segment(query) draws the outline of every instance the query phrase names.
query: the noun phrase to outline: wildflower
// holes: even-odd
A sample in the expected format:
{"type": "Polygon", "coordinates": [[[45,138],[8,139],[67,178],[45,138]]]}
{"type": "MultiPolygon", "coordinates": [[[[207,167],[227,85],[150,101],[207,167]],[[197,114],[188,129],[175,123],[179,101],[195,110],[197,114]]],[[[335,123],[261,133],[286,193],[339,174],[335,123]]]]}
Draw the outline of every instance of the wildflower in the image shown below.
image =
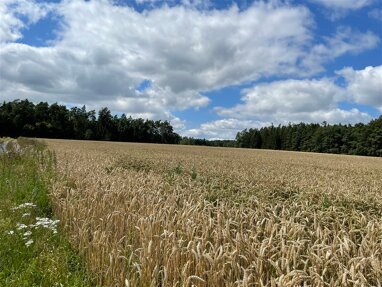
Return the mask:
{"type": "Polygon", "coordinates": [[[25,213],[21,216],[24,217],[30,216],[30,213],[25,213]]]}
{"type": "Polygon", "coordinates": [[[13,235],[15,233],[13,232],[15,231],[12,230],[8,231],[9,236],[10,235],[13,235]]]}
{"type": "Polygon", "coordinates": [[[18,223],[17,226],[19,227],[17,229],[19,230],[24,229],[28,227],[27,225],[18,223]]]}
{"type": "Polygon", "coordinates": [[[25,244],[28,248],[31,244],[33,244],[34,241],[32,239],[28,240],[25,244]]]}
{"type": "Polygon", "coordinates": [[[59,222],[59,220],[53,220],[48,218],[44,218],[36,217],[37,223],[36,221],[35,227],[41,226],[45,228],[48,228],[52,230],[56,229],[56,227],[59,222]]]}
{"type": "Polygon", "coordinates": [[[40,227],[50,229],[55,235],[57,232],[57,224],[61,221],[57,220],[53,220],[48,218],[44,218],[36,217],[36,221],[37,220],[35,224],[29,225],[29,227],[33,227],[36,229],[40,227]]]}
{"type": "Polygon", "coordinates": [[[28,231],[24,233],[23,236],[29,236],[33,233],[30,231],[28,231]]]}
{"type": "Polygon", "coordinates": [[[32,203],[27,203],[29,202],[22,204],[16,207],[12,208],[13,211],[24,208],[29,207],[36,207],[36,205],[32,203]]]}

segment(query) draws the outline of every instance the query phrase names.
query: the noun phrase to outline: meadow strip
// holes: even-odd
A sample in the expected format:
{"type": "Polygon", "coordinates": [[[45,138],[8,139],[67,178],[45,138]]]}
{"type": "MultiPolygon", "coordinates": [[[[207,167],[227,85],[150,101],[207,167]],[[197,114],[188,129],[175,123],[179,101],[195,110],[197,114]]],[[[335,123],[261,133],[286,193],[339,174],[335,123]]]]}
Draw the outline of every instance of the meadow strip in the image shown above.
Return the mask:
{"type": "Polygon", "coordinates": [[[87,274],[79,257],[72,248],[60,229],[58,218],[54,220],[49,195],[50,183],[55,175],[55,156],[45,148],[43,144],[25,139],[14,140],[10,139],[2,139],[3,147],[0,153],[0,286],[93,286],[87,274]]]}

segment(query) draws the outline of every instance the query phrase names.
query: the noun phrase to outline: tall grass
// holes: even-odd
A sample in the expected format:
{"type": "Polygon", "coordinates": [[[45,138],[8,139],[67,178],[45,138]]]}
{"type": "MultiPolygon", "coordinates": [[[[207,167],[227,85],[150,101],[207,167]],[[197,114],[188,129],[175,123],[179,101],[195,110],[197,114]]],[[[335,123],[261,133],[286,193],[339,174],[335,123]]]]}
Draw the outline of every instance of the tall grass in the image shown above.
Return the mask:
{"type": "Polygon", "coordinates": [[[85,272],[79,257],[71,247],[58,226],[58,221],[52,218],[53,214],[49,194],[50,183],[55,175],[55,155],[47,150],[43,144],[26,139],[13,140],[9,139],[2,139],[9,143],[5,152],[0,153],[0,286],[91,286],[89,278],[85,272]]]}
{"type": "Polygon", "coordinates": [[[301,153],[193,147],[64,141],[51,140],[48,145],[57,152],[57,166],[62,177],[55,182],[52,195],[55,211],[92,272],[97,275],[97,282],[104,286],[370,286],[382,286],[382,159],[301,153]]]}

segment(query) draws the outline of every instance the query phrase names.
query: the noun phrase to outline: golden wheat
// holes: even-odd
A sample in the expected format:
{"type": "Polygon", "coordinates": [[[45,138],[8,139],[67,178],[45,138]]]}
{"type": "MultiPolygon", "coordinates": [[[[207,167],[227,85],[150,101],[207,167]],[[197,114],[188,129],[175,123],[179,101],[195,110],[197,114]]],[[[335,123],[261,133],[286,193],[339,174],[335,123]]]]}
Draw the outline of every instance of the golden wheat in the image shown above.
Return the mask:
{"type": "Polygon", "coordinates": [[[256,150],[118,143],[48,140],[48,144],[56,153],[60,178],[55,181],[52,193],[55,212],[83,257],[89,270],[97,276],[98,284],[105,286],[382,286],[382,159],[347,156],[256,150]]]}

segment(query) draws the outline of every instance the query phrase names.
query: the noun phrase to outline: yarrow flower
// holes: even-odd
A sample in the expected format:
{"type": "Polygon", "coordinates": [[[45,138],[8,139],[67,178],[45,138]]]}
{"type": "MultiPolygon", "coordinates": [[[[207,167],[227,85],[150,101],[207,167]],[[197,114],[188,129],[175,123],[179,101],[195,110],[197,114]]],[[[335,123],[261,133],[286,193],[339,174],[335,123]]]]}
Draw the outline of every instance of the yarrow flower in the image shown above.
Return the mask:
{"type": "Polygon", "coordinates": [[[27,225],[18,223],[17,226],[19,227],[17,229],[19,230],[24,229],[28,227],[27,225]]]}
{"type": "Polygon", "coordinates": [[[33,244],[34,241],[32,239],[28,240],[25,244],[28,248],[31,244],[33,244]]]}
{"type": "Polygon", "coordinates": [[[35,229],[36,229],[41,226],[41,227],[46,228],[47,228],[53,231],[54,234],[58,233],[57,232],[57,224],[61,221],[59,220],[53,220],[48,218],[44,218],[36,217],[37,222],[34,224],[30,225],[30,227],[35,227],[35,229]]]}
{"type": "Polygon", "coordinates": [[[16,207],[12,208],[13,211],[24,208],[29,207],[36,207],[36,205],[32,203],[27,203],[29,202],[22,204],[16,207]]]}

